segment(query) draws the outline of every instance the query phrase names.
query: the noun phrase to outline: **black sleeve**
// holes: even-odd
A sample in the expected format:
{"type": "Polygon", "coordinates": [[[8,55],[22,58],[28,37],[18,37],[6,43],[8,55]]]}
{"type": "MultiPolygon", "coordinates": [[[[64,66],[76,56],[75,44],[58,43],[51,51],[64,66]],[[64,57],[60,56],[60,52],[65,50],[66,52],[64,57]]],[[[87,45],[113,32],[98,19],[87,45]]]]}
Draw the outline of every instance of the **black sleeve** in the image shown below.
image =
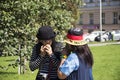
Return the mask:
{"type": "Polygon", "coordinates": [[[60,55],[61,57],[61,52],[63,48],[63,44],[59,42],[58,42],[55,47],[53,55],[51,55],[51,59],[54,66],[59,66],[61,60],[60,55]]]}
{"type": "Polygon", "coordinates": [[[29,65],[31,71],[33,71],[38,68],[39,68],[42,61],[43,61],[43,57],[42,57],[38,54],[36,50],[36,46],[34,46],[30,60],[29,65]]]}
{"type": "Polygon", "coordinates": [[[50,56],[50,58],[52,62],[53,65],[57,67],[59,66],[60,62],[60,55],[62,54],[58,53],[54,53],[54,54],[50,56]]]}

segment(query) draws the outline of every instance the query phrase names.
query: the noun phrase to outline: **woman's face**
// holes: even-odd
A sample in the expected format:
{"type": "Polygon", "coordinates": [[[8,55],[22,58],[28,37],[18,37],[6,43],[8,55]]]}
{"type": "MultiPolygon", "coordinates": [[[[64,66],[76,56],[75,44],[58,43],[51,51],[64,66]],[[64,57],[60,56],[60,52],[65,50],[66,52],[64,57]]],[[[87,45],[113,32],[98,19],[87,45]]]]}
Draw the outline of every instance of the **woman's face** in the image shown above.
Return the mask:
{"type": "Polygon", "coordinates": [[[52,40],[51,39],[49,40],[40,40],[40,42],[44,45],[48,44],[51,45],[52,45],[52,40]]]}

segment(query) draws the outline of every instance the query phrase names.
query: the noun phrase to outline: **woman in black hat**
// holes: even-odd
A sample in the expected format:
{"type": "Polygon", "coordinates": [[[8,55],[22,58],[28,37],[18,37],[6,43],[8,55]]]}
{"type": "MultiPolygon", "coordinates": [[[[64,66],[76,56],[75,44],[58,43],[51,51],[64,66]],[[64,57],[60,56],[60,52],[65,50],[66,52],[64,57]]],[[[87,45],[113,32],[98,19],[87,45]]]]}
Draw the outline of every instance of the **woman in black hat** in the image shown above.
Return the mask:
{"type": "Polygon", "coordinates": [[[36,36],[38,40],[38,43],[34,46],[30,61],[29,66],[32,72],[33,71],[37,69],[39,69],[38,73],[36,77],[36,80],[59,80],[57,76],[57,69],[60,62],[60,57],[61,43],[56,42],[55,39],[56,34],[55,33],[51,27],[49,26],[44,26],[40,27],[36,36]]]}
{"type": "Polygon", "coordinates": [[[60,65],[59,69],[58,70],[58,76],[60,79],[71,80],[93,80],[92,71],[93,59],[92,54],[88,46],[86,41],[83,40],[83,32],[79,27],[75,27],[73,28],[72,28],[68,31],[67,38],[65,41],[66,42],[66,46],[64,50],[63,51],[62,59],[60,65]]]}

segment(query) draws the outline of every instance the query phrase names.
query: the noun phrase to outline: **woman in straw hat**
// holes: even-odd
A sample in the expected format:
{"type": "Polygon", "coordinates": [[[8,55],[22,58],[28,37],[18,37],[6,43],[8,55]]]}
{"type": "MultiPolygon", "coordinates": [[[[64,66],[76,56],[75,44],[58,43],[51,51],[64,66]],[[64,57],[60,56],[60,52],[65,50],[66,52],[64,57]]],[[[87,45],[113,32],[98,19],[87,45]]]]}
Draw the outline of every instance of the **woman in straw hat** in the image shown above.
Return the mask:
{"type": "Polygon", "coordinates": [[[62,60],[59,67],[58,72],[58,76],[60,79],[71,80],[93,80],[92,72],[93,58],[92,54],[88,46],[86,41],[83,40],[83,32],[80,28],[76,27],[69,29],[67,36],[67,39],[65,40],[66,44],[66,46],[64,50],[63,49],[62,60]]]}
{"type": "Polygon", "coordinates": [[[36,77],[36,80],[59,80],[57,76],[57,70],[60,63],[60,49],[62,45],[60,45],[61,43],[56,42],[55,39],[56,34],[55,33],[51,27],[49,26],[44,26],[40,27],[36,36],[38,40],[38,43],[34,45],[36,46],[33,47],[33,50],[30,61],[29,66],[32,72],[33,71],[37,69],[39,69],[38,73],[36,77]]]}

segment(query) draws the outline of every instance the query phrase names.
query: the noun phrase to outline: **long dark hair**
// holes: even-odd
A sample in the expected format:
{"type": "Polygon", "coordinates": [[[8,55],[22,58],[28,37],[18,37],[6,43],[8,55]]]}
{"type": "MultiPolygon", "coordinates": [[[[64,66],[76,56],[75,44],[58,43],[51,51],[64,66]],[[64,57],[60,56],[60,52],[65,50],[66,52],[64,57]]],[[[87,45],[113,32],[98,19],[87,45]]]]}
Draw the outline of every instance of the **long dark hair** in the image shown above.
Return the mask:
{"type": "Polygon", "coordinates": [[[75,52],[77,54],[82,58],[83,58],[88,65],[91,66],[93,65],[93,56],[91,51],[87,44],[81,46],[77,46],[71,45],[71,51],[75,52]]]}

